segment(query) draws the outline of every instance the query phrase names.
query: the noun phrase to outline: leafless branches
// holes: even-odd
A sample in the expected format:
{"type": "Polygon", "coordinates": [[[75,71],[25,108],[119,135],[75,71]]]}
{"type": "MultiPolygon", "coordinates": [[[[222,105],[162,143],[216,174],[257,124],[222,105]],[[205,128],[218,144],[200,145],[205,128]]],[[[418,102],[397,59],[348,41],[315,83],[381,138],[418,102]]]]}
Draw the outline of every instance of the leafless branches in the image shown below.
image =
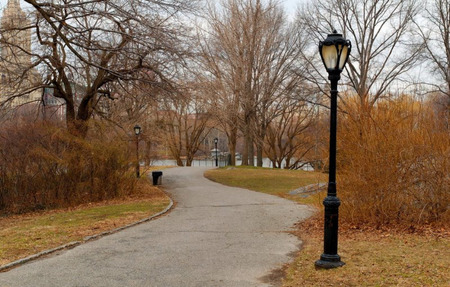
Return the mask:
{"type": "Polygon", "coordinates": [[[430,79],[423,79],[423,82],[430,84],[438,91],[450,98],[450,15],[450,1],[446,0],[433,0],[421,15],[425,18],[424,19],[415,21],[416,26],[415,28],[423,39],[425,43],[425,47],[426,51],[424,55],[429,64],[429,71],[437,77],[437,82],[430,81],[430,79]]]}
{"type": "Polygon", "coordinates": [[[299,13],[298,20],[308,29],[308,33],[314,38],[316,44],[335,28],[352,41],[352,51],[347,67],[347,74],[350,86],[359,97],[361,106],[367,113],[378,100],[386,94],[394,81],[401,80],[401,76],[412,69],[414,65],[420,60],[419,54],[423,48],[423,42],[413,41],[417,39],[412,30],[413,18],[417,16],[420,6],[415,1],[405,0],[364,1],[360,0],[329,0],[314,2],[299,13]]]}
{"type": "MultiPolygon", "coordinates": [[[[35,16],[27,27],[10,27],[11,32],[23,29],[36,35],[32,56],[32,67],[39,67],[39,72],[42,76],[44,86],[53,89],[54,96],[65,100],[67,125],[70,131],[83,137],[87,131],[87,121],[92,117],[96,105],[103,95],[112,94],[111,86],[119,82],[133,82],[144,81],[151,85],[170,87],[171,75],[174,71],[174,63],[182,61],[188,52],[181,39],[187,35],[186,26],[179,21],[183,14],[190,11],[197,1],[166,0],[162,1],[140,0],[126,1],[118,0],[108,1],[104,0],[86,1],[82,0],[52,1],[26,0],[31,6],[35,16]],[[153,77],[142,77],[142,72],[151,73],[153,77]]],[[[14,43],[3,37],[9,47],[14,48],[14,43]]],[[[16,58],[21,56],[16,51],[16,58]]]]}
{"type": "Polygon", "coordinates": [[[268,126],[280,113],[281,109],[277,107],[282,98],[292,96],[295,88],[300,82],[300,74],[293,72],[297,68],[304,41],[296,31],[294,26],[289,24],[279,4],[275,1],[243,0],[221,1],[220,6],[209,5],[208,27],[202,35],[201,43],[204,55],[204,68],[207,72],[207,78],[215,88],[216,103],[218,108],[220,120],[229,138],[230,153],[234,154],[239,129],[244,138],[243,164],[253,165],[254,146],[256,145],[258,165],[262,165],[263,146],[268,126]]]}

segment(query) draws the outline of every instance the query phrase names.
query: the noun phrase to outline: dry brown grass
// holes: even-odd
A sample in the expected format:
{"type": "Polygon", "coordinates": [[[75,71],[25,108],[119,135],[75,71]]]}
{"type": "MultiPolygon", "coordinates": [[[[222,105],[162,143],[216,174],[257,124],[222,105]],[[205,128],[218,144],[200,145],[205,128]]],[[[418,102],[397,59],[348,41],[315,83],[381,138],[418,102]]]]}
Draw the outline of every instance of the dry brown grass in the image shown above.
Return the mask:
{"type": "MultiPolygon", "coordinates": [[[[331,270],[316,270],[314,263],[320,256],[323,251],[323,213],[319,212],[316,216],[298,225],[295,234],[304,241],[303,249],[297,254],[295,261],[286,268],[286,275],[283,286],[413,286],[450,286],[448,271],[450,264],[450,229],[438,225],[423,225],[419,226],[399,225],[380,226],[370,225],[354,225],[350,222],[341,224],[339,232],[339,254],[346,265],[340,268],[331,270]]],[[[285,197],[287,192],[310,181],[301,177],[314,175],[295,171],[281,172],[277,170],[245,168],[230,170],[222,169],[207,171],[207,177],[224,184],[242,187],[285,197]]],[[[311,203],[320,208],[324,194],[317,194],[306,199],[293,196],[289,198],[302,203],[311,203]]]]}
{"type": "Polygon", "coordinates": [[[287,287],[298,286],[415,286],[450,286],[450,280],[448,274],[448,267],[450,263],[450,230],[424,228],[414,232],[398,229],[377,230],[373,229],[354,229],[349,226],[341,226],[339,236],[339,248],[338,253],[346,264],[340,268],[328,270],[316,270],[314,263],[323,251],[323,225],[322,216],[317,216],[299,225],[296,233],[304,242],[303,248],[298,254],[294,262],[287,268],[283,286],[287,287]]]}
{"type": "Polygon", "coordinates": [[[148,217],[166,208],[169,203],[168,197],[159,189],[150,185],[147,179],[141,179],[138,183],[137,192],[130,196],[100,202],[85,204],[71,208],[23,214],[0,218],[0,264],[2,265],[15,260],[21,258],[74,241],[81,241],[84,237],[94,235],[126,225],[148,217]]]}

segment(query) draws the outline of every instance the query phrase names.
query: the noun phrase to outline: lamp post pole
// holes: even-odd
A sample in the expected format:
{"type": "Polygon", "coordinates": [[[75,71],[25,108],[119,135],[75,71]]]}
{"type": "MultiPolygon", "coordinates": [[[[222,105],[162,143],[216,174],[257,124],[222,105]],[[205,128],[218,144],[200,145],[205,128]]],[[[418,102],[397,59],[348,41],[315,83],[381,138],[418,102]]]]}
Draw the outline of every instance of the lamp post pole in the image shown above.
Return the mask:
{"type": "Polygon", "coordinates": [[[332,34],[328,35],[327,39],[319,44],[319,48],[322,59],[329,74],[330,85],[330,131],[329,154],[329,177],[327,195],[323,202],[325,211],[324,226],[324,251],[319,260],[315,262],[315,267],[327,269],[339,267],[345,264],[341,259],[337,252],[338,246],[338,213],[341,202],[337,196],[336,181],[336,153],[337,131],[337,102],[338,92],[337,88],[341,73],[349,56],[351,48],[351,43],[335,31],[332,34]]]}
{"type": "Polygon", "coordinates": [[[215,166],[218,167],[218,152],[217,148],[218,142],[218,138],[216,138],[214,139],[215,147],[215,166]]]}
{"type": "Polygon", "coordinates": [[[137,161],[136,166],[136,177],[139,178],[140,176],[140,172],[139,155],[139,136],[141,132],[141,127],[138,125],[137,124],[134,128],[134,130],[136,137],[136,157],[137,161]]]}

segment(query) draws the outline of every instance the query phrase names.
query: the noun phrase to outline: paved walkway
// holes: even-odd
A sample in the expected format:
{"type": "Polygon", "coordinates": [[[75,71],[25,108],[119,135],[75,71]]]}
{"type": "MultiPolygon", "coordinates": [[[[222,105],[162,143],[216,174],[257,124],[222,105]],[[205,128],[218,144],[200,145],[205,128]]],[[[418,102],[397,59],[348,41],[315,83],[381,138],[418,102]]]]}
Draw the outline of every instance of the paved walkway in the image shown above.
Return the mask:
{"type": "Polygon", "coordinates": [[[163,171],[163,187],[171,193],[177,205],[173,211],[159,219],[148,222],[59,253],[51,257],[38,260],[0,274],[0,286],[18,286],[22,287],[57,286],[103,286],[107,287],[118,286],[162,286],[271,286],[271,282],[267,280],[270,273],[292,259],[289,254],[298,250],[302,241],[286,232],[291,229],[296,222],[307,217],[312,212],[308,208],[277,197],[242,189],[226,187],[202,178],[205,168],[175,168],[163,171]]]}

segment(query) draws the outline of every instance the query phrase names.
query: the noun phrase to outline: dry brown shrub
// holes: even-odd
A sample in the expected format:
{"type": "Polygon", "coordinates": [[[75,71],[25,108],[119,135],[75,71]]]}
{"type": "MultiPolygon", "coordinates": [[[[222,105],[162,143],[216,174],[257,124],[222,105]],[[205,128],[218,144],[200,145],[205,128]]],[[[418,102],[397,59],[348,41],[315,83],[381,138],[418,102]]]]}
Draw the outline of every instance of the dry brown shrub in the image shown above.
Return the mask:
{"type": "Polygon", "coordinates": [[[345,114],[340,115],[340,122],[338,140],[338,172],[339,196],[342,200],[341,218],[344,222],[354,224],[371,224],[378,227],[382,225],[418,225],[431,223],[448,224],[450,220],[450,172],[450,134],[443,119],[438,117],[428,104],[415,101],[406,96],[393,100],[381,102],[371,110],[370,116],[362,116],[356,105],[348,106],[345,114]]]}
{"type": "Polygon", "coordinates": [[[2,130],[0,140],[0,213],[18,213],[40,209],[44,209],[73,206],[84,203],[105,200],[128,194],[134,190],[135,181],[129,171],[127,151],[127,145],[120,141],[106,140],[106,137],[99,136],[94,139],[85,140],[70,135],[66,129],[42,123],[9,124],[2,130]]]}

